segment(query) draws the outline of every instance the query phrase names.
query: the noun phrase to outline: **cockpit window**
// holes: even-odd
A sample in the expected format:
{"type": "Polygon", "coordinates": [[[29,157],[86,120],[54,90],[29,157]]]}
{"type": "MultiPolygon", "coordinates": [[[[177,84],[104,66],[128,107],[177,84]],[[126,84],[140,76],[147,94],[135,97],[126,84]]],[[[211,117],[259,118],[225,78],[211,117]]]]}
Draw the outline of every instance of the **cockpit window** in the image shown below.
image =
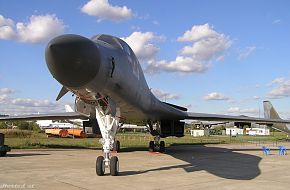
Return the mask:
{"type": "Polygon", "coordinates": [[[131,51],[130,48],[127,43],[122,40],[119,39],[119,41],[121,44],[123,48],[128,55],[131,55],[131,51]]]}
{"type": "Polygon", "coordinates": [[[126,44],[123,45],[124,50],[129,54],[127,55],[131,55],[131,51],[128,45],[126,44]]]}
{"type": "Polygon", "coordinates": [[[112,37],[113,36],[106,35],[102,34],[104,35],[99,35],[93,38],[93,40],[97,40],[102,41],[116,48],[122,49],[122,46],[121,45],[116,38],[112,37]]]}

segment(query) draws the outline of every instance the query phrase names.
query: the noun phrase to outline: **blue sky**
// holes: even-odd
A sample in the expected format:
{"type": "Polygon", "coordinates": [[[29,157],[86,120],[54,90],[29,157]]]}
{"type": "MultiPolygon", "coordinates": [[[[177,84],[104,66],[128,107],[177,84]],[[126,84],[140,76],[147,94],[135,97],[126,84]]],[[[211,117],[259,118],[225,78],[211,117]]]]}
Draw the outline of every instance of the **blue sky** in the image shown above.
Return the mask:
{"type": "Polygon", "coordinates": [[[73,104],[73,98],[68,94],[59,102],[54,101],[61,87],[51,76],[44,61],[44,50],[48,41],[55,36],[66,33],[72,33],[90,37],[96,34],[105,33],[120,37],[127,41],[140,59],[147,81],[153,92],[163,100],[188,107],[192,111],[198,112],[253,115],[257,116],[262,115],[262,101],[267,99],[272,101],[275,106],[284,117],[290,118],[289,100],[290,92],[290,16],[289,12],[290,2],[285,0],[271,1],[232,1],[228,0],[214,1],[205,0],[201,1],[167,1],[163,0],[157,1],[149,0],[143,1],[105,0],[45,1],[29,0],[25,1],[3,0],[0,4],[0,113],[19,114],[42,112],[63,111],[63,105],[67,103],[73,104]]]}

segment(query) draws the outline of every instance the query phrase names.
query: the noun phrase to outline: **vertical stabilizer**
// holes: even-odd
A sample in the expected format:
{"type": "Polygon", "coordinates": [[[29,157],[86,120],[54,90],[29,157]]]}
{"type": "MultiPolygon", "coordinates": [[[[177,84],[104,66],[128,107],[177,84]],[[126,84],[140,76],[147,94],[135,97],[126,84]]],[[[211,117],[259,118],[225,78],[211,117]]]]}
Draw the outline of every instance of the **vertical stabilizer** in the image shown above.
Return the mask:
{"type": "Polygon", "coordinates": [[[264,106],[264,117],[267,119],[281,119],[279,115],[273,106],[270,101],[265,101],[263,102],[264,106]]]}
{"type": "MultiPolygon", "coordinates": [[[[270,101],[265,101],[263,102],[264,108],[264,117],[267,119],[281,119],[279,115],[273,106],[270,101]]],[[[271,126],[271,127],[275,129],[289,134],[290,132],[290,126],[286,124],[280,123],[276,123],[271,126]]]]}
{"type": "Polygon", "coordinates": [[[65,105],[65,108],[66,112],[74,112],[74,111],[70,105],[65,105]]]}

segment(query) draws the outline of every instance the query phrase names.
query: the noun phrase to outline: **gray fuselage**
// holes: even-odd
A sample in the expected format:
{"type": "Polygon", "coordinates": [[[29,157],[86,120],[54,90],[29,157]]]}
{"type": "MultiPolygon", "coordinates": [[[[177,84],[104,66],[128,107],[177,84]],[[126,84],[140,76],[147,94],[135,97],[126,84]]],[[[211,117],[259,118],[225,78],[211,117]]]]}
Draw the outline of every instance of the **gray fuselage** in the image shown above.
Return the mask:
{"type": "Polygon", "coordinates": [[[54,38],[48,45],[46,49],[46,60],[48,67],[54,78],[69,90],[86,102],[95,101],[102,97],[109,96],[120,109],[122,119],[128,122],[143,121],[145,122],[149,120],[154,121],[165,119],[174,119],[178,120],[184,118],[186,113],[158,100],[152,93],[147,84],[140,64],[134,53],[127,43],[116,37],[105,35],[98,35],[90,39],[85,38],[77,35],[64,35],[54,38]]]}

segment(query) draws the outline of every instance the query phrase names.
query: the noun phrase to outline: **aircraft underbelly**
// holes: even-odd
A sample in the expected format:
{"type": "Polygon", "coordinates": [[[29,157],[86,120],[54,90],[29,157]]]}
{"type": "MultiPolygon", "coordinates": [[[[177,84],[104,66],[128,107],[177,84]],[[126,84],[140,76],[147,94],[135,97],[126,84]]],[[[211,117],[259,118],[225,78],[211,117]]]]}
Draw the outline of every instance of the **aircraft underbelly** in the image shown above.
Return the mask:
{"type": "Polygon", "coordinates": [[[142,122],[147,120],[148,118],[141,110],[133,106],[126,103],[124,103],[120,105],[121,115],[121,120],[123,120],[125,122],[131,122],[129,123],[136,122],[142,122]]]}

